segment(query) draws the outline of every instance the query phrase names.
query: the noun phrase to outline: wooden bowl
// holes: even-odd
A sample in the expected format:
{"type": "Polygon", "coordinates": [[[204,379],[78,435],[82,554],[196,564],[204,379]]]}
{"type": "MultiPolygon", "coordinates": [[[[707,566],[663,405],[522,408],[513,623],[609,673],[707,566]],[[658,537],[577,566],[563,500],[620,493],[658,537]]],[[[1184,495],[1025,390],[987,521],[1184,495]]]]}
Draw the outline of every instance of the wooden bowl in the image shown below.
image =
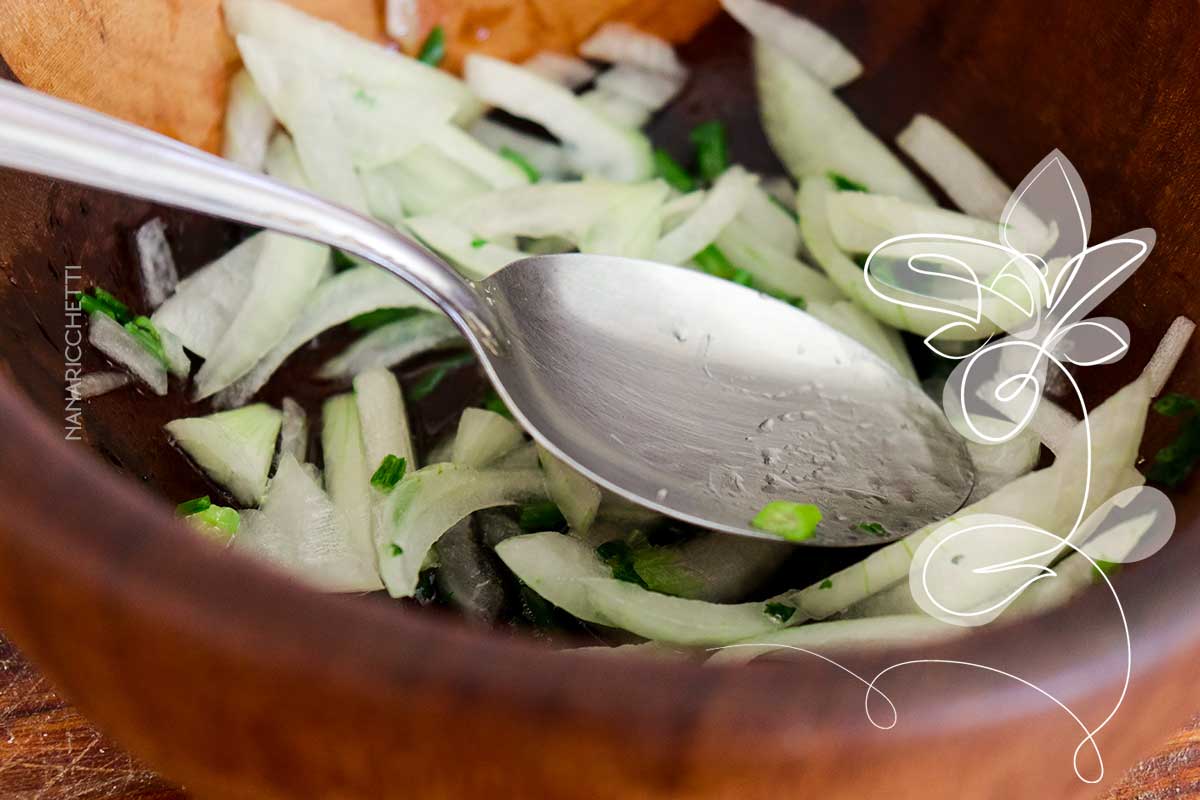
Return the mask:
{"type": "MultiPolygon", "coordinates": [[[[0,616],[4,629],[73,701],[137,755],[202,796],[217,798],[618,797],[1088,797],[1098,790],[1075,777],[1071,757],[1083,734],[1071,717],[1041,694],[997,674],[946,664],[896,668],[881,683],[900,713],[894,729],[878,730],[865,717],[863,684],[819,659],[723,670],[679,662],[551,652],[534,642],[365,599],[318,596],[184,534],[159,496],[184,497],[195,481],[160,444],[160,424],[181,411],[180,402],[115,394],[85,405],[82,419],[90,447],[64,441],[64,266],[79,263],[87,279],[136,297],[128,233],[153,214],[164,215],[182,267],[190,270],[228,246],[236,232],[214,221],[5,171],[0,181],[0,518],[0,616]]],[[[1200,228],[1194,210],[1200,191],[1200,5],[1182,0],[1142,2],[879,3],[814,0],[803,9],[860,53],[868,71],[844,95],[872,129],[889,139],[917,110],[931,113],[957,131],[1014,183],[1051,148],[1061,147],[1077,165],[1092,193],[1095,240],[1149,224],[1160,242],[1148,263],[1104,310],[1125,320],[1134,334],[1132,352],[1117,365],[1086,370],[1081,377],[1093,404],[1135,374],[1174,315],[1200,316],[1191,276],[1200,257],[1200,228]]],[[[1163,552],[1116,580],[1133,640],[1133,677],[1122,707],[1097,737],[1110,781],[1196,708],[1195,663],[1200,654],[1200,595],[1193,586],[1200,553],[1197,496],[1178,493],[1179,532],[1163,552]]],[[[1125,652],[1111,596],[1093,591],[1066,609],[915,653],[864,653],[843,662],[864,677],[908,658],[975,660],[1010,670],[1054,695],[1094,728],[1118,701],[1125,674],[1125,652]]],[[[772,162],[758,128],[744,36],[722,19],[684,49],[698,77],[657,134],[678,143],[689,125],[712,115],[732,123],[735,157],[757,168],[772,162]]],[[[1175,373],[1174,390],[1199,391],[1194,347],[1175,373]]],[[[1079,769],[1094,777],[1097,765],[1084,752],[1079,769]]],[[[1148,451],[1167,434],[1152,425],[1148,451]]]]}

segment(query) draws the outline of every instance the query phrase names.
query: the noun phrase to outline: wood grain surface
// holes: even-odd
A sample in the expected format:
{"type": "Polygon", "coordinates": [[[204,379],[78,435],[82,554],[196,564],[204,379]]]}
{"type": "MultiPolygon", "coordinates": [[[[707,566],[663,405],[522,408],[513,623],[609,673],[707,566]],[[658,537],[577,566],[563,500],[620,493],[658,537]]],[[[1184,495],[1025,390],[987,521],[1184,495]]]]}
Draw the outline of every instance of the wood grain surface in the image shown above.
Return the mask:
{"type": "MultiPolygon", "coordinates": [[[[0,638],[0,797],[10,800],[184,800],[190,794],[163,781],[118,748],[56,694],[44,679],[5,641],[0,638]]],[[[1130,770],[1117,786],[1102,795],[1103,800],[1161,800],[1200,797],[1200,714],[1149,757],[1130,770]]]]}

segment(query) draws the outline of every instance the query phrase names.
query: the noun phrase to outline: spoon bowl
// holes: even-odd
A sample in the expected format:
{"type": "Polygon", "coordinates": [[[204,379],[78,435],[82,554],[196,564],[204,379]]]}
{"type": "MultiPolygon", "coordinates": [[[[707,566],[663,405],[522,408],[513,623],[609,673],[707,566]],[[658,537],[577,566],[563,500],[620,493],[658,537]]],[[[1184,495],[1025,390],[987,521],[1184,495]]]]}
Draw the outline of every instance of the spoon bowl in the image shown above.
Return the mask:
{"type": "Polygon", "coordinates": [[[786,302],[696,271],[628,259],[567,254],[534,257],[515,262],[478,285],[503,332],[498,353],[480,352],[489,376],[526,428],[550,450],[601,485],[637,503],[685,521],[732,533],[775,538],[748,525],[767,502],[785,500],[817,504],[825,517],[805,544],[835,546],[874,544],[899,537],[957,510],[972,488],[973,471],[961,437],[951,429],[942,412],[920,389],[860,344],[786,302]]]}
{"type": "Polygon", "coordinates": [[[970,492],[974,472],[963,444],[931,399],[859,343],[799,310],[744,287],[690,270],[609,257],[569,255],[522,259],[474,286],[421,245],[374,219],[145,130],[10,83],[0,86],[0,164],[214,215],[310,239],[367,259],[412,285],[451,317],[481,359],[498,392],[536,440],[600,484],[636,502],[689,522],[730,533],[764,536],[749,524],[768,501],[783,500],[817,504],[825,518],[805,543],[826,546],[873,544],[896,538],[955,511],[970,492]]]}

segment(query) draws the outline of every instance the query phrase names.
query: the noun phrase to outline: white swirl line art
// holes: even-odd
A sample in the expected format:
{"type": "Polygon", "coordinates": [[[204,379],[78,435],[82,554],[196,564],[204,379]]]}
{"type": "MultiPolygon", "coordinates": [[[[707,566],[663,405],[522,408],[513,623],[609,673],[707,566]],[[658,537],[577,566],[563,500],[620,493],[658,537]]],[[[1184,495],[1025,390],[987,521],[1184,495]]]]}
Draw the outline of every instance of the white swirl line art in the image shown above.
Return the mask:
{"type": "Polygon", "coordinates": [[[962,435],[982,445],[998,445],[1012,440],[1030,425],[1044,400],[1045,374],[1052,368],[1063,376],[1081,410],[1084,456],[1079,506],[1065,536],[1007,515],[975,514],[943,521],[920,543],[912,558],[908,585],[922,612],[956,626],[989,624],[1034,584],[1059,575],[1052,566],[1058,557],[1078,552],[1103,580],[1115,602],[1124,635],[1125,665],[1122,689],[1105,718],[1090,728],[1064,701],[1021,676],[988,664],[946,659],[914,659],[887,666],[869,680],[823,654],[783,643],[738,643],[713,650],[747,647],[793,650],[823,659],[865,684],[864,709],[871,723],[884,731],[899,721],[895,704],[876,685],[886,673],[918,664],[945,664],[985,671],[1011,679],[1043,695],[1069,715],[1084,735],[1072,754],[1074,771],[1079,780],[1093,785],[1104,779],[1104,761],[1095,736],[1115,718],[1128,692],[1134,658],[1126,612],[1110,580],[1097,561],[1134,561],[1161,548],[1174,527],[1174,513],[1165,494],[1138,484],[1108,499],[1089,515],[1093,492],[1093,428],[1081,388],[1066,364],[1079,368],[1111,363],[1128,353],[1130,338],[1124,323],[1110,318],[1083,319],[1142,264],[1156,242],[1153,230],[1143,228],[1089,247],[1090,205],[1081,178],[1065,156],[1056,149],[1029,173],[1007,203],[995,241],[954,234],[898,234],[870,250],[862,276],[873,296],[901,307],[947,319],[923,340],[932,352],[957,361],[943,394],[945,412],[962,435]],[[965,354],[944,353],[937,341],[952,331],[956,341],[976,332],[982,342],[965,354]],[[873,693],[885,700],[893,712],[890,724],[880,724],[870,710],[873,693]],[[1098,765],[1098,775],[1086,777],[1078,761],[1089,745],[1098,765]],[[1108,524],[1119,509],[1140,511],[1133,524],[1108,524]],[[1152,531],[1159,532],[1156,547],[1142,541],[1152,531]],[[1025,252],[1029,242],[1038,242],[1037,252],[1025,252]]]}

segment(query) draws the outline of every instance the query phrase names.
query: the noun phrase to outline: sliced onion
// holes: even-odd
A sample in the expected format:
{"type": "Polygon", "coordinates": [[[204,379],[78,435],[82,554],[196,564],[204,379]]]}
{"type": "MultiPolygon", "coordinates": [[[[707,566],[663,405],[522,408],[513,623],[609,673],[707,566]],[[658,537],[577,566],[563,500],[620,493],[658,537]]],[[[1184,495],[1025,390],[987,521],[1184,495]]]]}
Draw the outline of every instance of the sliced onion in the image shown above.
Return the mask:
{"type": "Polygon", "coordinates": [[[179,338],[185,348],[202,357],[207,358],[229,326],[248,293],[254,273],[254,268],[267,238],[261,233],[247,239],[215,261],[203,267],[180,282],[174,294],[153,313],[152,320],[160,332],[169,331],[179,338]]]}
{"type": "Polygon", "coordinates": [[[464,340],[457,328],[444,316],[432,314],[420,314],[381,327],[365,335],[336,357],[327,362],[318,373],[318,377],[329,380],[344,380],[371,369],[392,367],[418,355],[434,350],[462,344],[464,340]]]}
{"type": "Polygon", "coordinates": [[[138,228],[135,237],[144,297],[150,309],[156,309],[174,292],[179,281],[178,274],[173,256],[165,234],[165,225],[161,218],[156,217],[138,228]]]}
{"type": "Polygon", "coordinates": [[[678,76],[655,72],[626,64],[618,64],[600,75],[595,82],[598,89],[630,100],[652,111],[656,111],[664,107],[677,95],[684,85],[684,79],[678,76]]]}
{"type": "Polygon", "coordinates": [[[572,90],[578,89],[595,79],[597,70],[584,60],[550,51],[540,51],[522,64],[524,68],[532,71],[545,78],[572,90]]]}
{"type": "Polygon", "coordinates": [[[709,658],[706,664],[731,666],[744,664],[764,655],[793,653],[797,658],[813,658],[812,652],[823,654],[848,649],[874,649],[931,643],[962,635],[962,629],[924,614],[919,613],[838,620],[794,627],[755,638],[753,642],[723,648],[709,658]]]}
{"type": "Polygon", "coordinates": [[[376,368],[357,375],[354,379],[354,387],[368,469],[373,473],[388,455],[394,455],[405,460],[409,469],[416,469],[415,453],[402,391],[398,381],[390,371],[384,368],[376,368]]]}
{"type": "Polygon", "coordinates": [[[863,70],[861,62],[837,39],[828,32],[806,18],[790,12],[781,6],[762,0],[720,0],[724,9],[755,36],[797,62],[821,82],[831,88],[838,88],[858,78],[863,70]]]}
{"type": "Polygon", "coordinates": [[[589,598],[583,579],[590,578],[602,579],[611,577],[611,570],[596,557],[593,548],[572,537],[555,532],[545,532],[507,538],[495,545],[495,550],[507,567],[523,582],[539,595],[557,607],[580,619],[600,624],[609,624],[596,611],[589,598]]]}
{"type": "Polygon", "coordinates": [[[544,178],[555,179],[564,177],[569,171],[569,164],[566,154],[561,145],[520,131],[483,117],[469,128],[470,134],[493,150],[498,152],[506,148],[518,153],[530,163],[544,178]]]}
{"type": "Polygon", "coordinates": [[[938,121],[924,114],[916,114],[905,129],[898,134],[896,140],[897,146],[925,171],[961,210],[969,214],[991,220],[1000,220],[1013,190],[960,138],[938,121]]]}
{"type": "MultiPolygon", "coordinates": [[[[226,388],[243,377],[282,339],[304,309],[307,299],[327,272],[330,264],[330,248],[309,241],[268,231],[256,263],[249,287],[241,305],[196,376],[194,399],[200,400],[226,388]]],[[[286,136],[280,135],[274,139],[268,156],[268,174],[290,184],[306,189],[305,177],[294,148],[286,136]]]]}
{"type": "Polygon", "coordinates": [[[670,189],[664,181],[653,181],[629,187],[625,200],[614,204],[596,220],[578,245],[579,252],[643,259],[651,259],[662,232],[662,210],[670,189]]]}
{"type": "Polygon", "coordinates": [[[96,397],[128,385],[132,379],[127,373],[112,371],[86,373],[76,382],[72,384],[71,391],[80,398],[85,399],[96,397]]]}
{"type": "Polygon", "coordinates": [[[265,404],[257,404],[201,417],[177,419],[166,424],[165,430],[178,446],[214,481],[227,489],[243,506],[257,505],[263,498],[281,424],[283,414],[265,404]]]}
{"type": "Polygon", "coordinates": [[[410,49],[419,46],[419,39],[421,28],[420,3],[416,0],[386,0],[385,9],[385,29],[389,37],[410,49]]]}
{"type": "Polygon", "coordinates": [[[222,147],[222,156],[250,171],[259,172],[263,170],[269,142],[276,128],[276,120],[273,112],[246,69],[241,69],[231,81],[229,88],[229,98],[226,109],[222,147]]]}
{"type": "Polygon", "coordinates": [[[518,426],[498,413],[478,408],[467,408],[462,413],[450,456],[451,462],[466,467],[479,468],[488,466],[501,457],[519,446],[524,440],[524,434],[518,426]]]}
{"type": "Polygon", "coordinates": [[[215,401],[219,407],[233,407],[245,403],[263,386],[275,371],[294,351],[325,330],[348,321],[356,316],[380,309],[413,307],[432,309],[432,304],[425,297],[387,272],[374,266],[364,265],[347,270],[332,277],[318,286],[295,317],[295,321],[271,349],[241,377],[222,392],[215,401]]]}
{"type": "Polygon", "coordinates": [[[764,129],[774,151],[796,180],[836,173],[867,186],[873,192],[900,197],[932,205],[935,201],[915,177],[885,145],[860,122],[852,110],[801,66],[772,46],[759,41],[754,44],[755,72],[764,129]]]}
{"type": "Polygon", "coordinates": [[[834,303],[846,297],[824,274],[788,253],[775,249],[742,220],[738,219],[726,226],[716,240],[716,244],[734,265],[749,272],[764,287],[802,298],[808,303],[834,303]]]}
{"type": "Polygon", "coordinates": [[[790,179],[781,175],[763,177],[759,185],[768,195],[776,200],[785,208],[795,209],[798,189],[790,179]]]}
{"type": "Polygon", "coordinates": [[[462,129],[450,124],[443,124],[430,131],[429,142],[447,158],[462,166],[481,178],[493,189],[504,189],[530,183],[530,179],[523,169],[512,161],[497,154],[462,129]]]}
{"type": "Polygon", "coordinates": [[[230,548],[259,559],[320,590],[332,592],[364,592],[378,589],[381,583],[376,569],[374,548],[350,537],[340,513],[311,474],[289,454],[282,458],[261,511],[245,511],[230,548]]]}
{"type": "Polygon", "coordinates": [[[89,335],[89,342],[112,361],[128,370],[132,375],[145,384],[156,394],[161,396],[167,393],[167,370],[163,363],[118,323],[108,316],[100,312],[95,312],[90,316],[89,335]]]}
{"type": "Polygon", "coordinates": [[[506,470],[522,470],[537,469],[539,465],[537,446],[531,441],[515,448],[494,461],[489,467],[493,469],[506,470]]]}
{"type": "Polygon", "coordinates": [[[558,506],[573,532],[582,535],[588,531],[596,517],[602,498],[600,488],[590,480],[566,464],[538,445],[537,452],[545,478],[546,487],[551,499],[558,506]]]}
{"type": "Polygon", "coordinates": [[[586,58],[614,64],[624,64],[682,79],[687,75],[686,67],[681,63],[670,43],[656,36],[641,31],[627,23],[611,22],[603,25],[579,46],[579,53],[586,58]]]}
{"type": "Polygon", "coordinates": [[[406,225],[422,242],[448,260],[461,272],[475,280],[481,280],[525,256],[523,252],[488,241],[482,243],[468,230],[443,216],[428,215],[407,219],[406,225]]]}
{"type": "Polygon", "coordinates": [[[760,602],[732,604],[721,604],[672,596],[650,591],[633,583],[608,577],[579,579],[587,591],[587,598],[596,614],[610,625],[624,629],[651,640],[689,646],[711,646],[758,638],[779,630],[780,624],[765,613],[765,605],[760,602]]]}
{"type": "MultiPolygon", "coordinates": [[[[348,545],[355,552],[366,554],[375,549],[372,487],[369,481],[377,465],[368,465],[362,427],[355,394],[347,393],[328,398],[322,406],[322,420],[321,443],[324,467],[324,483],[330,499],[336,507],[345,530],[348,545]]],[[[379,588],[376,580],[373,588],[379,588]]]]}
{"type": "Polygon", "coordinates": [[[587,106],[610,122],[623,128],[636,129],[643,127],[653,114],[650,108],[626,96],[616,94],[610,91],[597,88],[584,93],[579,98],[580,102],[587,106]]]}
{"type": "MultiPolygon", "coordinates": [[[[800,236],[796,219],[781,207],[766,190],[761,182],[752,188],[738,220],[753,229],[763,243],[789,256],[795,256],[799,250],[800,236]]],[[[794,205],[795,196],[793,192],[788,208],[794,205]]]]}
{"type": "Polygon", "coordinates": [[[568,90],[518,66],[480,54],[472,54],[466,61],[465,73],[468,84],[481,98],[515,115],[538,122],[568,147],[574,164],[583,174],[594,173],[616,180],[631,181],[645,179],[653,173],[652,151],[648,141],[640,132],[622,129],[591,109],[568,90]]]}
{"type": "Polygon", "coordinates": [[[294,53],[319,55],[330,71],[347,76],[367,86],[378,85],[404,92],[411,95],[438,96],[451,100],[457,108],[456,119],[464,124],[474,120],[482,112],[482,106],[462,82],[448,72],[434,68],[395,50],[362,38],[333,24],[308,15],[276,0],[224,0],[223,9],[226,25],[234,38],[244,35],[259,37],[281,44],[294,53]]]}
{"type": "Polygon", "coordinates": [[[654,260],[669,264],[683,264],[714,241],[728,224],[739,215],[754,185],[758,178],[740,167],[734,166],[725,171],[706,195],[702,204],[685,220],[661,239],[655,249],[654,260]]]}
{"type": "Polygon", "coordinates": [[[520,236],[540,238],[553,236],[562,237],[574,243],[580,243],[596,222],[615,205],[628,199],[638,186],[596,179],[561,183],[540,183],[492,193],[474,198],[451,210],[446,215],[457,224],[490,241],[503,236],[520,236]]]}
{"type": "Polygon", "coordinates": [[[303,464],[307,456],[308,440],[308,425],[306,412],[296,401],[289,397],[284,397],[281,404],[282,418],[280,434],[279,453],[280,457],[288,453],[299,462],[303,464]]]}
{"type": "Polygon", "coordinates": [[[424,215],[443,211],[489,191],[489,186],[485,180],[462,165],[448,158],[431,145],[422,144],[404,158],[380,168],[361,173],[371,214],[400,227],[408,215],[424,215]]]}
{"type": "Polygon", "coordinates": [[[459,521],[475,511],[496,506],[517,504],[544,497],[541,474],[537,471],[493,470],[477,470],[452,464],[434,464],[409,475],[396,486],[388,496],[382,519],[387,547],[381,548],[380,569],[389,592],[394,597],[408,597],[415,591],[421,567],[431,548],[442,534],[459,521]]]}
{"type": "Polygon", "coordinates": [[[1191,320],[1185,317],[1176,317],[1160,341],[1151,359],[1144,370],[1145,377],[1149,384],[1152,397],[1161,394],[1183,354],[1196,326],[1191,320]]]}

